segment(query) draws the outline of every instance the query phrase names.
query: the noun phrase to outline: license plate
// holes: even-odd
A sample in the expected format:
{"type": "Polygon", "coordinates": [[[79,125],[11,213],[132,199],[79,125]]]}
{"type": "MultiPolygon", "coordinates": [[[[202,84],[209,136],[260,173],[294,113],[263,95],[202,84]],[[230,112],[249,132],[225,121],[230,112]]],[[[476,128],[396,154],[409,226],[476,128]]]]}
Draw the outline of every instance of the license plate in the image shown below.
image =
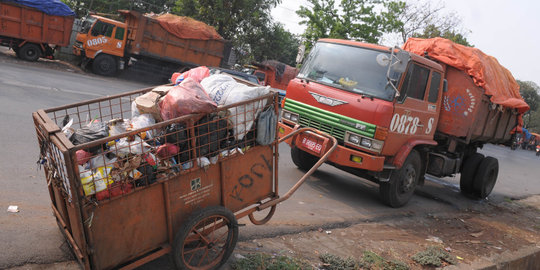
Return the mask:
{"type": "Polygon", "coordinates": [[[307,137],[303,137],[301,142],[304,147],[318,154],[320,154],[320,153],[322,149],[322,144],[318,143],[315,141],[307,137]]]}

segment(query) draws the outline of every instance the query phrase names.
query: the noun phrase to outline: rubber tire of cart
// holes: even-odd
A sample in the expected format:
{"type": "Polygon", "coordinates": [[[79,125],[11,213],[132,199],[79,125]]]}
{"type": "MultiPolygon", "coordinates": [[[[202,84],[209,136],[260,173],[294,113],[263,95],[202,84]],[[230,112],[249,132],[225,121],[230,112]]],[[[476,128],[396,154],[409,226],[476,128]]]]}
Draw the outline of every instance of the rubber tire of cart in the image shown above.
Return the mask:
{"type": "Polygon", "coordinates": [[[92,67],[93,72],[99,75],[108,76],[112,76],[116,74],[117,70],[117,63],[114,57],[106,54],[100,54],[93,60],[92,67]]]}
{"type": "Polygon", "coordinates": [[[295,146],[291,146],[291,157],[294,164],[300,169],[304,171],[308,171],[309,170],[318,162],[319,158],[304,151],[295,146]]]}
{"type": "MultiPolygon", "coordinates": [[[[183,223],[176,235],[174,242],[172,257],[177,269],[192,269],[196,268],[211,269],[217,269],[225,263],[232,253],[238,240],[238,226],[237,221],[233,213],[225,207],[219,206],[211,206],[195,212],[183,223]],[[183,256],[185,248],[194,247],[194,249],[203,248],[203,252],[215,250],[218,245],[214,245],[213,240],[214,237],[220,239],[225,240],[224,244],[218,252],[215,258],[203,265],[197,266],[199,262],[191,262],[190,257],[186,258],[183,256]],[[213,229],[204,237],[213,243],[200,246],[202,238],[200,235],[193,233],[201,223],[204,224],[210,220],[210,224],[217,219],[226,221],[226,234],[219,233],[212,235],[213,229]],[[195,237],[190,243],[185,243],[188,237],[192,238],[195,237]],[[220,238],[220,234],[227,237],[226,239],[220,238]],[[192,242],[196,242],[192,245],[188,245],[192,242]],[[195,263],[195,266],[189,264],[195,263]]],[[[207,253],[206,257],[213,256],[207,253]]],[[[221,229],[221,227],[216,229],[221,229]]]]}
{"type": "Polygon", "coordinates": [[[488,156],[483,159],[478,167],[477,171],[474,178],[473,193],[474,196],[481,199],[486,198],[492,191],[496,182],[498,174],[499,166],[498,161],[496,158],[488,156]]]}
{"type": "Polygon", "coordinates": [[[477,171],[480,164],[485,156],[479,153],[475,153],[470,156],[464,160],[460,178],[460,189],[462,193],[467,196],[472,196],[477,197],[473,193],[474,179],[477,171]]]}
{"type": "Polygon", "coordinates": [[[42,54],[41,49],[37,44],[31,43],[27,43],[20,47],[18,53],[19,54],[17,54],[19,58],[27,61],[37,61],[38,59],[41,55],[42,54]]]}
{"type": "Polygon", "coordinates": [[[409,154],[401,168],[392,172],[388,182],[381,182],[379,189],[381,198],[385,204],[395,208],[403,206],[410,200],[419,181],[421,174],[421,158],[418,152],[413,149],[409,154]],[[407,186],[404,185],[405,181],[409,182],[407,186]]]}

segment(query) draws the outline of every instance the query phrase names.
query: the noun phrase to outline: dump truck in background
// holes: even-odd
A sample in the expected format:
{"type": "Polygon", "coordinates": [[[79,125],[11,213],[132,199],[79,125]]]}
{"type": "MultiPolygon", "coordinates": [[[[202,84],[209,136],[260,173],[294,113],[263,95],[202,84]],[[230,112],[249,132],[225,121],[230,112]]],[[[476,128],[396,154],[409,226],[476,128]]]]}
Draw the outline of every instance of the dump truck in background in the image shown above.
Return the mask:
{"type": "Polygon", "coordinates": [[[224,66],[231,49],[229,42],[225,40],[216,32],[214,28],[203,23],[187,17],[181,17],[170,14],[151,16],[144,15],[136,11],[120,10],[119,13],[124,16],[125,21],[121,22],[100,16],[92,15],[83,20],[83,29],[78,33],[74,50],[74,54],[82,56],[84,66],[90,64],[94,73],[107,76],[115,75],[120,70],[129,66],[135,70],[159,76],[163,80],[167,80],[173,72],[182,71],[198,66],[224,66]]]}
{"type": "Polygon", "coordinates": [[[35,61],[40,57],[44,57],[52,59],[54,51],[61,46],[67,46],[69,42],[75,14],[72,10],[60,1],[42,1],[38,2],[34,1],[18,0],[9,1],[0,0],[0,45],[9,47],[14,50],[17,56],[24,60],[35,61]]]}
{"type": "Polygon", "coordinates": [[[260,84],[269,86],[275,89],[279,92],[281,98],[285,97],[285,94],[289,81],[295,78],[298,73],[298,69],[285,64],[275,60],[268,60],[260,63],[253,63],[251,67],[253,68],[253,75],[257,76],[260,84]]]}
{"type": "MultiPolygon", "coordinates": [[[[340,144],[326,162],[346,171],[376,182],[380,185],[380,194],[384,202],[393,207],[403,206],[409,201],[417,185],[423,184],[426,173],[440,178],[461,173],[460,186],[462,193],[475,198],[485,198],[491,193],[496,181],[499,167],[497,159],[477,153],[477,149],[488,143],[511,145],[513,134],[522,127],[522,114],[530,108],[519,94],[519,86],[509,71],[500,65],[495,58],[484,54],[480,50],[456,44],[443,38],[427,39],[409,39],[402,49],[344,40],[328,39],[320,40],[311,51],[297,77],[289,83],[285,100],[283,104],[279,135],[284,136],[301,127],[312,127],[329,133],[337,139],[340,144]]],[[[306,170],[313,165],[324,150],[322,146],[324,138],[304,134],[295,140],[290,140],[292,161],[300,168],[306,170]]]]}

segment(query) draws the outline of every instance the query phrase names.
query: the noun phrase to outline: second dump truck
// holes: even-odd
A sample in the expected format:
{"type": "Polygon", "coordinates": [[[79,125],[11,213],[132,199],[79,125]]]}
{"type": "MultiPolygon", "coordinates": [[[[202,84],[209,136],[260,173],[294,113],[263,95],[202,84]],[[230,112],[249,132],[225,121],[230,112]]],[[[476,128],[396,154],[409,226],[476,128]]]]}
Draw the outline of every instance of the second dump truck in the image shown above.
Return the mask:
{"type": "Polygon", "coordinates": [[[222,61],[227,58],[230,51],[230,45],[211,26],[187,17],[181,17],[169,14],[153,17],[144,15],[136,11],[120,10],[119,13],[126,19],[122,22],[96,15],[92,15],[83,20],[82,31],[78,33],[74,47],[74,54],[83,57],[83,65],[90,65],[94,73],[107,76],[115,75],[117,71],[131,65],[134,69],[153,74],[157,77],[167,79],[175,72],[189,69],[200,65],[211,66],[223,66],[222,61]]]}
{"type": "MultiPolygon", "coordinates": [[[[279,133],[282,137],[301,127],[312,127],[330,134],[338,140],[339,145],[326,162],[346,171],[376,182],[380,185],[380,195],[385,203],[393,207],[403,206],[409,201],[417,185],[423,184],[426,174],[443,177],[461,173],[460,186],[463,193],[476,198],[485,198],[491,193],[496,181],[499,167],[497,159],[477,153],[477,149],[488,143],[510,143],[514,132],[522,125],[521,115],[530,108],[519,94],[519,87],[510,73],[493,58],[484,54],[478,49],[458,45],[444,39],[409,39],[403,50],[347,40],[325,39],[319,41],[311,51],[297,77],[289,83],[283,107],[279,133]]],[[[300,168],[307,171],[324,151],[324,138],[314,135],[305,134],[293,141],[289,140],[293,162],[300,168]]]]}

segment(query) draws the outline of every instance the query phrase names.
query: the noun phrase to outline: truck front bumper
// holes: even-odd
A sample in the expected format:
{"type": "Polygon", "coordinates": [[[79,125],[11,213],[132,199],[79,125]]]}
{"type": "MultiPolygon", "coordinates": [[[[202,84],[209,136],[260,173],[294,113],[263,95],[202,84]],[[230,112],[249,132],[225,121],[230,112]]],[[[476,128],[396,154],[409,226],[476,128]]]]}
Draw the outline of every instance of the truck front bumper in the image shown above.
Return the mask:
{"type": "MultiPolygon", "coordinates": [[[[379,172],[383,170],[385,157],[383,156],[378,156],[356,150],[339,145],[329,157],[327,162],[330,162],[338,165],[379,172]]],[[[281,138],[301,127],[297,126],[293,128],[280,122],[278,130],[278,136],[281,138]]],[[[295,145],[293,138],[288,138],[285,142],[291,146],[295,146],[302,150],[314,155],[314,153],[302,145],[295,145]]],[[[321,155],[325,153],[321,153],[321,155]]]]}

